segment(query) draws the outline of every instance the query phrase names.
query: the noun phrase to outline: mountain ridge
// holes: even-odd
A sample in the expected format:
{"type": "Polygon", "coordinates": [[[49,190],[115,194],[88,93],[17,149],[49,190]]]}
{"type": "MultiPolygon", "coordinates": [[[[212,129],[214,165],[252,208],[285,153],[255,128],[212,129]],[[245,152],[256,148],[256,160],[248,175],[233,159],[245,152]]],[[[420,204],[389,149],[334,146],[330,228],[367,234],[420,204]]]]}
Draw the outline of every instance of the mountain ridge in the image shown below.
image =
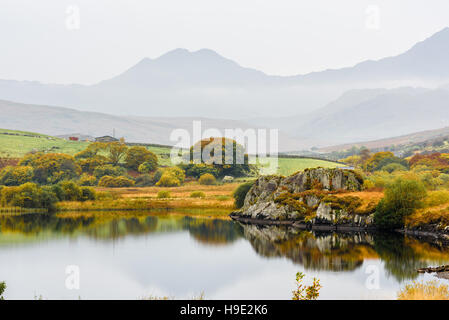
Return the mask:
{"type": "Polygon", "coordinates": [[[175,49],[154,59],[145,58],[120,74],[92,85],[61,85],[0,80],[0,99],[15,101],[23,103],[63,106],[89,111],[105,112],[120,115],[157,116],[201,116],[219,118],[233,118],[239,120],[251,117],[272,117],[273,109],[278,114],[289,116],[308,113],[321,107],[338,98],[343,92],[353,89],[381,87],[388,88],[410,85],[435,87],[435,83],[449,83],[449,60],[445,58],[445,52],[449,52],[449,28],[445,28],[401,54],[373,61],[364,61],[351,67],[328,70],[293,76],[281,76],[269,75],[257,70],[243,67],[209,49],[203,49],[191,52],[185,49],[175,49]]]}

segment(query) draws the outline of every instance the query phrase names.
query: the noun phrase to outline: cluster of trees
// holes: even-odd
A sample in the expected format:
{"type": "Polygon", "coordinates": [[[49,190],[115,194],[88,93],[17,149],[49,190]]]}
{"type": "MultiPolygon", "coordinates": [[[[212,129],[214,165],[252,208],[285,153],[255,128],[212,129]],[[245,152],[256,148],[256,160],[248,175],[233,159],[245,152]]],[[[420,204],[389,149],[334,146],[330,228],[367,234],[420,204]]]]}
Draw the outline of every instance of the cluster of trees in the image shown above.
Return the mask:
{"type": "Polygon", "coordinates": [[[74,156],[58,153],[32,153],[27,155],[20,160],[17,166],[7,166],[0,171],[0,185],[9,186],[19,186],[28,182],[32,182],[42,185],[51,185],[56,184],[62,181],[77,181],[78,185],[87,186],[101,185],[104,186],[129,186],[134,184],[134,180],[128,175],[128,171],[132,170],[147,174],[158,169],[158,159],[156,155],[145,148],[140,146],[130,147],[121,142],[105,143],[96,142],[91,144],[84,150],[74,156]]]}
{"type": "Polygon", "coordinates": [[[384,171],[391,172],[399,170],[409,170],[409,164],[407,160],[397,157],[391,152],[385,151],[372,154],[367,148],[361,150],[359,154],[350,156],[341,160],[341,161],[346,163],[356,168],[362,169],[367,172],[384,171]]]}
{"type": "Polygon", "coordinates": [[[2,206],[10,207],[33,208],[48,208],[51,212],[55,207],[55,203],[59,201],[79,201],[96,200],[96,193],[93,188],[80,186],[72,181],[62,181],[53,185],[38,186],[38,184],[30,182],[25,183],[19,186],[4,186],[0,187],[0,202],[2,206]]]}
{"type": "Polygon", "coordinates": [[[365,175],[365,180],[364,185],[366,189],[379,188],[384,189],[384,197],[378,205],[374,217],[374,222],[376,226],[380,228],[391,229],[400,228],[404,226],[405,219],[412,214],[418,209],[422,208],[427,195],[428,190],[436,190],[449,188],[449,154],[436,153],[424,154],[416,154],[408,158],[401,158],[397,157],[391,152],[379,152],[372,154],[367,149],[363,149],[357,154],[342,160],[345,162],[363,170],[365,175]]]}
{"type": "Polygon", "coordinates": [[[437,153],[424,155],[419,154],[407,159],[402,159],[395,157],[391,157],[391,154],[385,156],[385,151],[371,156],[364,167],[365,171],[365,188],[369,189],[374,188],[384,188],[398,177],[404,177],[408,179],[413,179],[422,182],[427,190],[436,190],[442,188],[449,188],[449,154],[441,154],[437,153]]]}
{"type": "Polygon", "coordinates": [[[95,199],[95,193],[91,187],[95,186],[106,187],[154,186],[169,187],[174,187],[182,185],[187,177],[198,180],[200,184],[209,185],[216,184],[218,179],[228,175],[235,177],[248,175],[254,172],[254,168],[248,164],[248,157],[244,152],[244,148],[233,140],[222,138],[211,138],[199,142],[191,148],[191,159],[188,163],[173,167],[159,168],[157,156],[142,146],[128,147],[123,141],[108,143],[96,142],[91,144],[85,149],[73,156],[59,153],[44,153],[40,152],[27,154],[15,165],[7,165],[0,171],[1,201],[3,206],[15,206],[27,208],[53,208],[55,201],[82,201],[95,199]],[[198,147],[201,152],[198,162],[195,153],[198,147]],[[215,161],[210,159],[219,155],[220,159],[215,161]],[[225,158],[232,154],[232,162],[225,158]],[[217,150],[223,151],[220,155],[217,150]]]}

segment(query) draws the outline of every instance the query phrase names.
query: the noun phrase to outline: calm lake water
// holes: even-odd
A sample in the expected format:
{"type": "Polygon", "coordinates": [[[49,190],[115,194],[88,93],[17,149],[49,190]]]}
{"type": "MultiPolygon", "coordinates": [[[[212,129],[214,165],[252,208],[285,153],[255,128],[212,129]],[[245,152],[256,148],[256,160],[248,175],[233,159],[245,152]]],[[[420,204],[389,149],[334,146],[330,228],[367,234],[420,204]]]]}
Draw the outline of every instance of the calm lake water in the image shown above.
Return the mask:
{"type": "Polygon", "coordinates": [[[295,283],[295,272],[302,271],[307,275],[306,282],[317,276],[323,284],[320,299],[394,299],[399,289],[413,280],[436,279],[433,275],[421,275],[416,272],[417,267],[449,264],[449,249],[401,236],[359,233],[314,233],[286,228],[246,226],[228,220],[208,218],[192,218],[179,213],[167,214],[116,212],[112,213],[66,213],[54,216],[38,214],[0,217],[0,281],[6,281],[8,287],[5,295],[6,299],[33,299],[40,296],[44,299],[135,299],[151,296],[170,296],[176,298],[190,298],[204,292],[206,299],[290,299],[295,283]],[[66,267],[73,265],[79,267],[79,289],[67,289],[66,267]]]}

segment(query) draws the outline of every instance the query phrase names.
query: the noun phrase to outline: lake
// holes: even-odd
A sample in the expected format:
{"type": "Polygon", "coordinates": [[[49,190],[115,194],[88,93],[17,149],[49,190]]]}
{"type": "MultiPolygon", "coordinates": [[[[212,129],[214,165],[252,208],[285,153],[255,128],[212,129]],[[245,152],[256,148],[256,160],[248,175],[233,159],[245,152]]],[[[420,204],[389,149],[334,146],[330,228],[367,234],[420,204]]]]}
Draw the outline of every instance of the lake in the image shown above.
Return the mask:
{"type": "Polygon", "coordinates": [[[417,274],[416,269],[420,267],[449,264],[449,248],[398,235],[355,233],[312,232],[282,227],[259,227],[200,215],[193,217],[177,212],[164,213],[158,212],[86,212],[88,213],[36,214],[0,216],[0,281],[7,281],[6,299],[136,299],[165,296],[181,299],[189,299],[204,293],[206,299],[290,299],[295,285],[295,274],[299,271],[306,273],[306,283],[310,283],[313,277],[318,277],[323,285],[319,299],[395,299],[399,289],[413,280],[436,279],[432,274],[417,274]]]}

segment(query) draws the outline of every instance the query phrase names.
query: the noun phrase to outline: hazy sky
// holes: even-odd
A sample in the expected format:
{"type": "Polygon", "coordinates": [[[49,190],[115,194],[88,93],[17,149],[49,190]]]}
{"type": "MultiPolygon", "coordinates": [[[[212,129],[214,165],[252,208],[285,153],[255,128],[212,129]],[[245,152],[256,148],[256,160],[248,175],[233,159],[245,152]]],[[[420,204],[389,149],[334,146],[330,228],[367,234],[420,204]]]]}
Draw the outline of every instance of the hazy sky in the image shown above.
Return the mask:
{"type": "Polygon", "coordinates": [[[445,0],[318,0],[310,1],[288,0],[139,0],[0,0],[0,38],[2,42],[0,53],[0,79],[33,80],[55,83],[93,83],[119,74],[145,57],[155,58],[169,50],[180,47],[192,50],[210,48],[246,67],[252,67],[270,74],[289,75],[340,67],[349,66],[366,59],[377,59],[403,52],[416,43],[449,25],[449,1],[445,0]]]}

